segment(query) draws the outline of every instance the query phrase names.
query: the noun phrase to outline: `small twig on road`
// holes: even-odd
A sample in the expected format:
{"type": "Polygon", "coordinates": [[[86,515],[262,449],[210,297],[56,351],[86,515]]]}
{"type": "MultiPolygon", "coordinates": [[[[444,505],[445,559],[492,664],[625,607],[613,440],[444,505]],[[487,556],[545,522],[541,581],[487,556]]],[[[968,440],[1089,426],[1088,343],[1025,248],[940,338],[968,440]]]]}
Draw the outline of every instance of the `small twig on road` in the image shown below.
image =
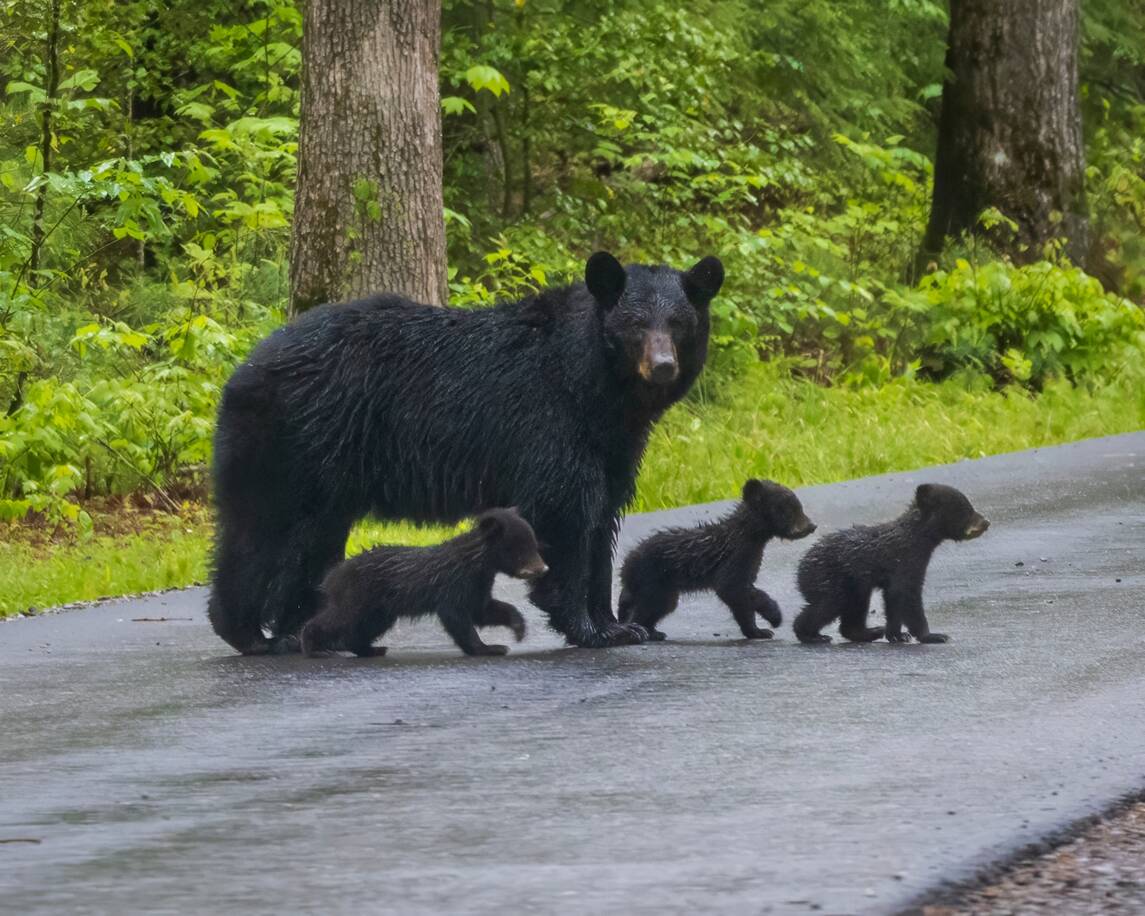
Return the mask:
{"type": "Polygon", "coordinates": [[[190,617],[141,617],[137,618],[132,618],[132,622],[158,622],[181,621],[191,621],[194,619],[190,617]]]}

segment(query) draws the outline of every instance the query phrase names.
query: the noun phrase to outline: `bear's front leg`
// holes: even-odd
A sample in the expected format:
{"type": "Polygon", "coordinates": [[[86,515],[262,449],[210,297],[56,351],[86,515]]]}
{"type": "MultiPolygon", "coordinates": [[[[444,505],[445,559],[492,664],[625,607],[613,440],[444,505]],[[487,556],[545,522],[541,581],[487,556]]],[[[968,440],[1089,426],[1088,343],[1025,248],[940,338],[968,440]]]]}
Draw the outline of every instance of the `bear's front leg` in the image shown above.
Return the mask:
{"type": "Polygon", "coordinates": [[[614,532],[618,529],[619,520],[614,520],[605,525],[599,526],[593,532],[590,545],[587,602],[589,616],[597,630],[602,633],[613,633],[620,641],[614,644],[626,644],[642,642],[648,638],[648,631],[638,623],[620,623],[612,611],[612,595],[614,532]],[[631,638],[624,637],[626,630],[631,638]]]}
{"type": "Polygon", "coordinates": [[[643,628],[621,625],[609,614],[610,621],[599,626],[587,609],[588,585],[588,567],[586,549],[568,545],[552,545],[550,540],[545,556],[550,571],[531,585],[529,595],[531,602],[547,614],[552,627],[565,636],[570,644],[586,648],[602,648],[643,642],[643,628]]]}
{"type": "MultiPolygon", "coordinates": [[[[931,633],[922,603],[922,584],[921,577],[912,577],[894,585],[885,594],[888,621],[903,621],[910,635],[920,643],[945,643],[950,639],[946,634],[931,633]]],[[[901,641],[907,641],[904,637],[901,641]]]]}
{"type": "Polygon", "coordinates": [[[477,627],[501,626],[509,628],[513,632],[516,642],[522,641],[526,634],[526,624],[523,617],[515,606],[509,603],[490,597],[478,615],[475,615],[474,622],[477,627]]]}

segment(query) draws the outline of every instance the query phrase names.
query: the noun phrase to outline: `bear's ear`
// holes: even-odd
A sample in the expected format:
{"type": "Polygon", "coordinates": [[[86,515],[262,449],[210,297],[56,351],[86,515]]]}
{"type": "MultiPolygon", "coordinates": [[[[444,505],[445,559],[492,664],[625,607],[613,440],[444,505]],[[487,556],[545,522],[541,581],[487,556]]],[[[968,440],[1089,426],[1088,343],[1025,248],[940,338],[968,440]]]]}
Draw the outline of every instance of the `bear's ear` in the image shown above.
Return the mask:
{"type": "Polygon", "coordinates": [[[928,515],[934,510],[937,496],[935,485],[929,484],[923,484],[917,487],[915,497],[915,502],[917,506],[924,515],[928,515]]]}
{"type": "Polygon", "coordinates": [[[497,517],[493,515],[486,515],[481,517],[478,524],[480,532],[487,538],[494,538],[500,535],[503,531],[503,525],[501,520],[497,517]]]}
{"type": "Polygon", "coordinates": [[[765,487],[761,481],[753,478],[745,482],[742,489],[742,497],[744,501],[755,503],[761,502],[765,494],[765,487]]]}
{"type": "Polygon", "coordinates": [[[617,304],[625,288],[627,276],[624,268],[616,258],[607,252],[600,251],[593,254],[587,261],[585,271],[585,282],[590,292],[602,308],[607,311],[617,304]]]}
{"type": "Polygon", "coordinates": [[[716,256],[707,256],[682,275],[685,292],[690,301],[699,306],[706,307],[719,291],[724,281],[724,269],[721,261],[716,256]]]}

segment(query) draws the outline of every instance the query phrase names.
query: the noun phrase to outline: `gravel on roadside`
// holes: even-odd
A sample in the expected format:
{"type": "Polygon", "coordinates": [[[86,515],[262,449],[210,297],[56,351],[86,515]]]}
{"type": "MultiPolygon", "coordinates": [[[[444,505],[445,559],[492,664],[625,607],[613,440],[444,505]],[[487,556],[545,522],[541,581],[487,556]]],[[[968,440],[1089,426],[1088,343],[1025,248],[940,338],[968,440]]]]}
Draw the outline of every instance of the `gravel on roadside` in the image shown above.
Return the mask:
{"type": "Polygon", "coordinates": [[[925,906],[920,909],[923,916],[1037,916],[1053,913],[1084,914],[1145,914],[1145,802],[1137,802],[1124,810],[1090,827],[1075,839],[1034,859],[1015,865],[988,885],[971,890],[951,904],[925,906]]]}

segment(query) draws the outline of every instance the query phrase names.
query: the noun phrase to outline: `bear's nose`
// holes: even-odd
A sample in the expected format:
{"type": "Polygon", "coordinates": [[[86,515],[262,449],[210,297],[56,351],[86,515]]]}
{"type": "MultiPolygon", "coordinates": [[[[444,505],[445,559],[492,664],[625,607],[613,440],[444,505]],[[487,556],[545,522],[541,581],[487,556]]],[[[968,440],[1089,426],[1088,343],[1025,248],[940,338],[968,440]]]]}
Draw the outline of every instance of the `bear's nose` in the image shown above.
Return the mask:
{"type": "Polygon", "coordinates": [[[678,368],[675,360],[670,355],[662,357],[658,357],[652,362],[651,369],[651,380],[658,384],[664,384],[673,381],[676,377],[678,373],[678,368]]]}
{"type": "Polygon", "coordinates": [[[544,560],[537,560],[525,565],[522,569],[518,571],[518,577],[526,580],[538,578],[548,573],[549,567],[542,561],[544,560]]]}
{"type": "Polygon", "coordinates": [[[674,380],[679,372],[674,343],[669,334],[661,332],[649,332],[645,338],[643,350],[638,368],[640,375],[646,380],[655,384],[665,384],[674,380]]]}

